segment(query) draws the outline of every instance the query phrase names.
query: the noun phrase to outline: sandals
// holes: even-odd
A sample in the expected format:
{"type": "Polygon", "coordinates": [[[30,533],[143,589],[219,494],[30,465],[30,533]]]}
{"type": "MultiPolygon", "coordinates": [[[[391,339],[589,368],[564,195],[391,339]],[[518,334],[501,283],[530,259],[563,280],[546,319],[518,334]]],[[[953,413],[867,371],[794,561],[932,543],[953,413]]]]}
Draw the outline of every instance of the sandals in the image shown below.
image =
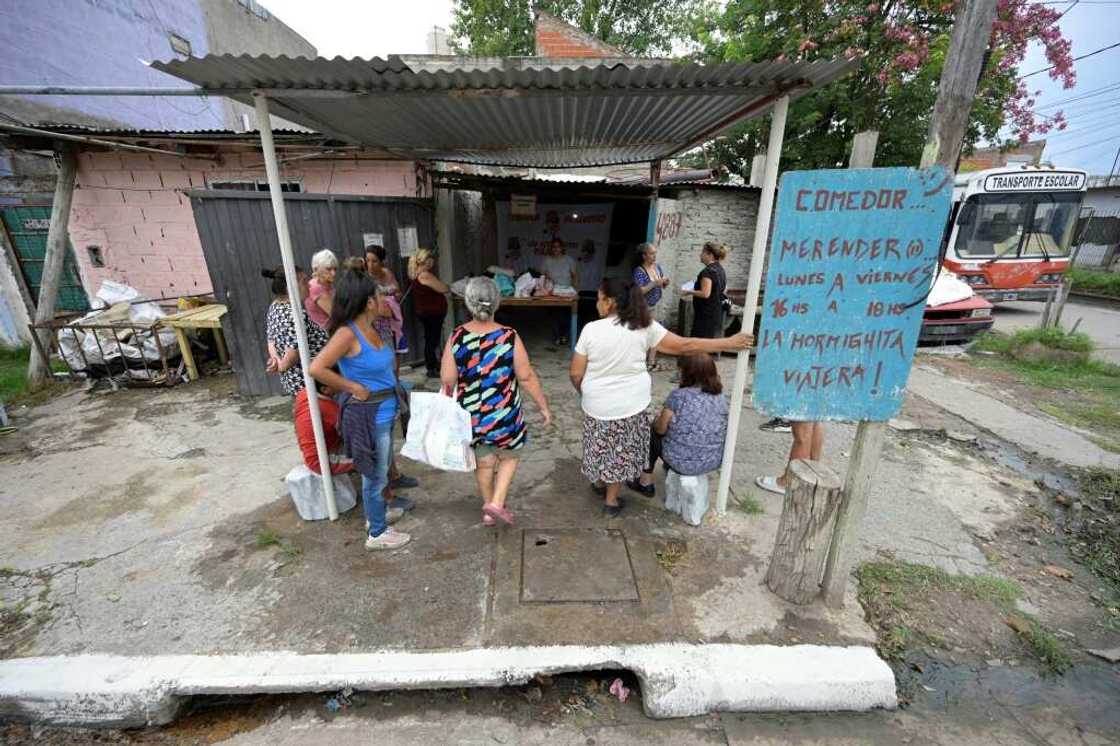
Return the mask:
{"type": "Polygon", "coordinates": [[[489,504],[483,506],[482,510],[484,514],[489,516],[493,519],[497,519],[511,526],[514,524],[514,516],[508,509],[489,504]]]}
{"type": "Polygon", "coordinates": [[[487,527],[492,527],[496,525],[495,519],[483,511],[482,518],[482,524],[487,527]]]}

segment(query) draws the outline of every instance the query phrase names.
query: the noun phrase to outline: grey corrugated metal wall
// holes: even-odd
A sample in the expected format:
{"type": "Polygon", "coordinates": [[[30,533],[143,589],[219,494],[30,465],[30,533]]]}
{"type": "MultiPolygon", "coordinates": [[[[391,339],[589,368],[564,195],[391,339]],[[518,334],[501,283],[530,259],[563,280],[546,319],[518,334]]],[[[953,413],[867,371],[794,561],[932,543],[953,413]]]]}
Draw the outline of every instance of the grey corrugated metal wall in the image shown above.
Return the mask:
{"type": "MultiPolygon", "coordinates": [[[[189,193],[216,299],[230,307],[223,325],[241,393],[256,395],[280,394],[279,377],[267,374],[264,367],[266,356],[265,318],[271,297],[268,281],[261,277],[260,270],[280,264],[279,246],[268,193],[195,190],[189,193]]],[[[330,248],[341,258],[363,255],[363,233],[382,233],[390,268],[396,273],[402,289],[407,287],[404,262],[400,258],[396,229],[415,225],[420,246],[435,246],[431,199],[302,194],[284,194],[296,264],[309,270],[311,255],[323,248],[330,248]]],[[[407,299],[405,309],[410,341],[419,339],[407,299]]]]}

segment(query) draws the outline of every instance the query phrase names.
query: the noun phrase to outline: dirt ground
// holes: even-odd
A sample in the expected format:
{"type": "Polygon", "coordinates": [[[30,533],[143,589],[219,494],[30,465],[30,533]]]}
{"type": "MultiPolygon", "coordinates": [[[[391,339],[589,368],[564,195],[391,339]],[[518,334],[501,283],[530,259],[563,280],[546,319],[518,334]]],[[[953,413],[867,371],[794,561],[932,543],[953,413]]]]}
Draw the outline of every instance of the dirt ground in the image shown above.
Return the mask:
{"type": "MultiPolygon", "coordinates": [[[[745,408],[730,511],[693,530],[653,502],[631,495],[626,527],[640,537],[648,561],[644,615],[606,624],[559,614],[554,619],[493,615],[518,577],[493,574],[511,550],[510,536],[481,529],[472,482],[405,465],[422,480],[420,511],[407,527],[419,536],[411,549],[392,558],[362,551],[360,508],[335,523],[300,521],[283,492],[282,476],[297,457],[285,399],[246,400],[233,393],[233,376],[217,376],[167,391],[76,392],[15,415],[21,431],[0,442],[0,531],[13,539],[0,547],[0,657],[87,652],[147,653],[261,650],[340,651],[391,646],[421,648],[491,639],[533,642],[545,634],[580,640],[605,638],[619,630],[643,640],[661,628],[689,641],[826,642],[885,639],[900,622],[881,610],[850,605],[843,617],[781,603],[761,585],[782,502],[751,487],[754,475],[780,470],[790,437],[757,430],[764,417],[745,408]],[[746,495],[759,512],[736,507],[746,495]],[[482,619],[517,620],[488,627],[482,619]]],[[[911,396],[901,416],[910,426],[890,430],[856,550],[858,561],[919,563],[956,575],[992,574],[1022,587],[1014,611],[1035,618],[1068,652],[1074,668],[1049,680],[1021,636],[1005,623],[1008,611],[936,591],[916,601],[906,622],[916,634],[894,656],[896,674],[915,708],[933,704],[927,688],[965,692],[984,682],[1044,699],[1120,693],[1116,670],[1085,654],[1085,649],[1120,645],[1115,592],[1070,557],[1070,520],[1077,482],[1061,464],[1018,451],[972,423],[911,396]]],[[[515,484],[514,508],[526,525],[589,526],[604,523],[578,475],[578,412],[560,352],[534,354],[560,423],[539,437],[515,484]]],[[[606,725],[579,721],[583,711],[566,700],[576,693],[557,685],[554,690],[489,692],[369,695],[343,716],[392,711],[410,701],[419,720],[429,705],[450,721],[499,713],[513,733],[548,721],[549,706],[561,714],[557,730],[583,743],[606,725]],[[378,711],[371,702],[385,696],[396,704],[378,711]]],[[[312,728],[337,716],[316,696],[210,707],[166,730],[102,733],[107,742],[206,743],[268,727],[312,728]],[[204,721],[215,735],[173,730],[204,721]]],[[[648,738],[656,742],[757,742],[742,740],[742,720],[692,720],[648,738]]],[[[829,425],[825,463],[843,473],[855,428],[829,425]]],[[[0,737],[58,743],[84,743],[69,731],[43,731],[10,724],[0,737]]],[[[881,732],[921,743],[918,720],[892,721],[881,732]]],[[[757,720],[752,725],[782,741],[779,721],[757,720]]],[[[1099,717],[1088,711],[1062,726],[1100,726],[1099,717]]],[[[655,402],[670,390],[668,371],[655,379],[655,402]]],[[[599,691],[593,713],[611,713],[616,705],[599,691]]],[[[794,721],[811,733],[817,721],[794,721]]],[[[729,380],[731,360],[720,363],[729,380]]]]}

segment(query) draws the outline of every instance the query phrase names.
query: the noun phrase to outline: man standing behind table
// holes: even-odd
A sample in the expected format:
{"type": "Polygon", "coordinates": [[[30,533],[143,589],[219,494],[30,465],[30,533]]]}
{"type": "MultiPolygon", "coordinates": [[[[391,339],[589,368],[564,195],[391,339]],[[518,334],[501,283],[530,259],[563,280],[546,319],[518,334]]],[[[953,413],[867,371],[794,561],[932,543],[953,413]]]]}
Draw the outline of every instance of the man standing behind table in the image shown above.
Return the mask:
{"type": "MultiPolygon", "coordinates": [[[[573,289],[579,289],[579,279],[577,267],[572,258],[566,255],[563,241],[557,238],[550,242],[548,254],[540,261],[539,268],[541,273],[550,279],[555,287],[569,287],[573,289]]],[[[553,342],[559,346],[566,346],[569,342],[567,331],[570,319],[570,310],[563,307],[552,308],[552,320],[553,342]]]]}

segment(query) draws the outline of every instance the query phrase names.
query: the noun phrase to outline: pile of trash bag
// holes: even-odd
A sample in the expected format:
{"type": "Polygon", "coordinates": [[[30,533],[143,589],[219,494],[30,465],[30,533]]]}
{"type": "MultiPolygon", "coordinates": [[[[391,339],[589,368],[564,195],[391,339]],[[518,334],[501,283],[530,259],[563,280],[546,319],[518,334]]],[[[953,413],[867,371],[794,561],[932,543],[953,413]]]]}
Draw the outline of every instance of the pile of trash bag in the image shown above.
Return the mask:
{"type": "Polygon", "coordinates": [[[140,302],[143,298],[138,289],[106,279],[94,296],[95,309],[56,331],[60,354],[73,372],[127,372],[130,377],[139,379],[162,374],[160,345],[167,358],[177,357],[179,352],[174,331],[167,328],[152,330],[152,326],[168,314],[154,302],[140,302]],[[145,362],[157,364],[150,373],[146,372],[145,362]],[[110,329],[90,329],[90,325],[115,327],[110,329]]]}

